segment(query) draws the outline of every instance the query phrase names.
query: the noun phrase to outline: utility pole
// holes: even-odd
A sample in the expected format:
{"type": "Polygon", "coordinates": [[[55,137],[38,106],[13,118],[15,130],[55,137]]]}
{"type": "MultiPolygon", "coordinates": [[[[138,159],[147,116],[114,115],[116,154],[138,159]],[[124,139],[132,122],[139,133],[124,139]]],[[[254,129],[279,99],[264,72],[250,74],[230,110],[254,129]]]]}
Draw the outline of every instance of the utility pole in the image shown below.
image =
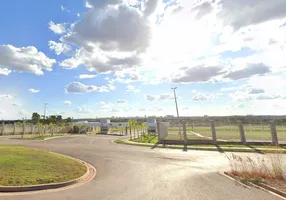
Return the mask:
{"type": "Polygon", "coordinates": [[[179,115],[178,107],[177,103],[177,99],[175,89],[176,91],[177,87],[173,87],[175,88],[170,88],[173,90],[174,94],[175,103],[176,107],[177,116],[179,124],[179,133],[181,134],[180,120],[179,115]]]}
{"type": "Polygon", "coordinates": [[[46,119],[46,109],[47,103],[44,103],[44,119],[46,119]]]}

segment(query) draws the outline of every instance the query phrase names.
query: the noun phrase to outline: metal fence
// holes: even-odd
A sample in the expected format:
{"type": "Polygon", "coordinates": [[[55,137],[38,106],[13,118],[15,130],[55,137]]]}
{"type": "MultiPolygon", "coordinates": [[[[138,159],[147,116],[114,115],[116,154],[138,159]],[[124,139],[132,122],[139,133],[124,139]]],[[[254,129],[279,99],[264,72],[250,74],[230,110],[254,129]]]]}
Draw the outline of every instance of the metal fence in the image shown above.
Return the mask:
{"type": "MultiPolygon", "coordinates": [[[[171,123],[168,129],[168,134],[164,133],[161,137],[161,141],[172,143],[172,142],[176,142],[181,143],[186,142],[185,139],[189,143],[206,143],[229,142],[256,143],[286,144],[286,126],[282,125],[281,124],[277,125],[272,121],[267,124],[255,124],[238,122],[226,123],[217,122],[210,120],[203,120],[195,122],[181,122],[181,124],[175,123],[171,123]],[[185,132],[183,131],[185,128],[185,132]]],[[[158,133],[160,130],[158,128],[158,133]]]]}

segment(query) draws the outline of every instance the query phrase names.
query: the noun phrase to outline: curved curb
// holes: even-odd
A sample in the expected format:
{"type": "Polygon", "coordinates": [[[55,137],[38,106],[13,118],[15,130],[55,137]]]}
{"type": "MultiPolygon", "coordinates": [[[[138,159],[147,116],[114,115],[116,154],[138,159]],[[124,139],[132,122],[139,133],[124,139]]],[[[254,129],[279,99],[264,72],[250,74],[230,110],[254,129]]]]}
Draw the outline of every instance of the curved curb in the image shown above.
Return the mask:
{"type": "Polygon", "coordinates": [[[248,188],[249,190],[252,187],[260,189],[271,194],[279,197],[286,200],[286,193],[283,192],[275,188],[263,183],[258,182],[258,183],[247,182],[241,183],[243,182],[239,181],[238,177],[235,176],[228,172],[224,172],[219,174],[223,175],[228,178],[243,186],[248,188]]]}
{"type": "MultiPolygon", "coordinates": [[[[70,158],[85,165],[87,170],[85,174],[78,178],[73,180],[60,183],[46,184],[37,185],[19,186],[0,186],[0,194],[15,193],[27,192],[38,191],[48,190],[55,189],[64,188],[70,186],[72,186],[78,184],[78,185],[86,183],[92,180],[96,175],[96,169],[91,165],[90,164],[80,160],[79,159],[64,155],[60,154],[54,153],[55,154],[70,158]]],[[[52,153],[54,152],[49,152],[52,153]]]]}

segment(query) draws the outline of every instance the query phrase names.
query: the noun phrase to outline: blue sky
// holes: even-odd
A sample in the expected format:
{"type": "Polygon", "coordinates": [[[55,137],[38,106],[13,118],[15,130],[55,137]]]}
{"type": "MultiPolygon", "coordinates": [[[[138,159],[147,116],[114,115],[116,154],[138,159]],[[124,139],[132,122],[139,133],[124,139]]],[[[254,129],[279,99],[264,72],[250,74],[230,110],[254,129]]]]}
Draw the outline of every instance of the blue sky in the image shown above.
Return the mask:
{"type": "Polygon", "coordinates": [[[251,3],[237,0],[228,1],[156,0],[83,0],[79,1],[57,0],[42,1],[30,0],[24,1],[2,0],[0,8],[0,119],[16,119],[25,117],[30,118],[33,111],[43,114],[44,103],[48,103],[47,114],[59,114],[76,118],[91,117],[167,115],[176,115],[171,87],[178,87],[177,92],[180,115],[186,116],[203,115],[268,114],[285,114],[286,88],[286,25],[286,13],[280,10],[286,6],[285,0],[278,0],[274,2],[255,0],[251,3]],[[242,10],[239,13],[233,10],[242,10]],[[261,16],[261,12],[267,13],[261,16]]]}

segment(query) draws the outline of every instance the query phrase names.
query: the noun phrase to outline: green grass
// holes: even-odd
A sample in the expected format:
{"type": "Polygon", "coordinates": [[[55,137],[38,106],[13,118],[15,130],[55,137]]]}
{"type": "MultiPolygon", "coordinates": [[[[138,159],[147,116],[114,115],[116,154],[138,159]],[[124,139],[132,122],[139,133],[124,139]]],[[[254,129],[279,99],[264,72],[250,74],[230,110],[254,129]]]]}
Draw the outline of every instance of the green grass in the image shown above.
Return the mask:
{"type": "Polygon", "coordinates": [[[41,140],[59,137],[64,136],[70,135],[68,134],[54,134],[54,136],[48,135],[24,135],[24,137],[20,139],[26,139],[37,140],[41,140]]]}
{"type": "MultiPolygon", "coordinates": [[[[248,140],[271,140],[271,135],[269,126],[264,125],[263,127],[259,126],[255,125],[257,126],[251,125],[253,126],[244,125],[244,129],[246,138],[248,140]]],[[[240,135],[237,126],[216,126],[216,131],[217,137],[218,139],[231,140],[240,140],[240,135]]],[[[204,136],[208,137],[212,137],[212,135],[210,127],[204,127],[194,126],[194,129],[190,128],[192,127],[187,127],[187,131],[189,132],[193,131],[201,134],[204,136]]],[[[285,127],[279,126],[276,127],[277,131],[278,139],[281,141],[286,141],[286,125],[285,127]]],[[[176,132],[180,129],[176,127],[169,127],[169,131],[172,132],[176,132]]]]}
{"type": "MultiPolygon", "coordinates": [[[[167,140],[184,140],[184,138],[183,134],[179,135],[181,134],[168,134],[168,136],[164,139],[167,140]]],[[[187,139],[190,140],[210,140],[207,138],[199,137],[193,134],[187,134],[187,139]]]]}
{"type": "MultiPolygon", "coordinates": [[[[235,144],[224,144],[222,143],[217,145],[209,144],[199,144],[187,145],[187,149],[192,150],[200,150],[215,151],[236,152],[250,152],[269,153],[276,153],[280,154],[281,153],[286,153],[286,145],[282,146],[269,146],[255,145],[247,146],[249,145],[235,144]]],[[[138,138],[140,139],[134,139],[130,141],[137,142],[139,143],[130,143],[121,139],[118,139],[114,141],[116,143],[139,146],[152,147],[157,143],[156,140],[151,140],[150,144],[148,141],[150,140],[146,139],[138,138]]],[[[163,148],[185,149],[185,145],[167,145],[163,148]]],[[[162,148],[164,146],[157,146],[162,148]]]]}
{"type": "Polygon", "coordinates": [[[66,157],[39,150],[16,146],[0,146],[0,186],[15,186],[34,185],[52,183],[58,183],[67,181],[78,178],[83,175],[86,171],[86,167],[82,164],[74,160],[70,159],[66,157]]]}
{"type": "Polygon", "coordinates": [[[144,136],[134,139],[133,139],[130,141],[142,143],[147,143],[154,144],[158,143],[158,137],[155,135],[147,134],[142,135],[144,136]]]}

